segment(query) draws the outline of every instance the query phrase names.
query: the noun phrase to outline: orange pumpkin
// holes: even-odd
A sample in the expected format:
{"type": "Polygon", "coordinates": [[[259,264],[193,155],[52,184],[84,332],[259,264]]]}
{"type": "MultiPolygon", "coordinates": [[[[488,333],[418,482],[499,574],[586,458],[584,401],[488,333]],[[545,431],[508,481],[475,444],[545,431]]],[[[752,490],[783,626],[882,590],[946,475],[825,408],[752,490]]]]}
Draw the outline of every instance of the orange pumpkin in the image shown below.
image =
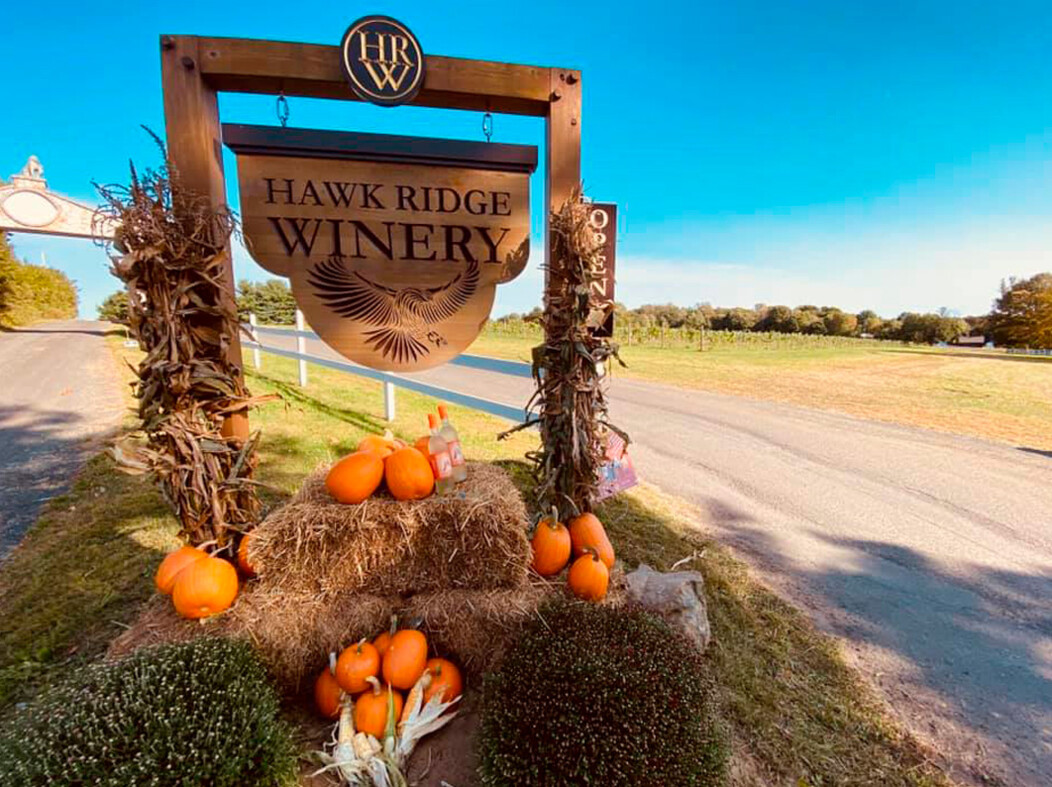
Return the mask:
{"type": "Polygon", "coordinates": [[[431,675],[431,683],[425,691],[423,701],[425,705],[434,695],[439,694],[442,702],[449,702],[461,695],[463,686],[460,671],[453,662],[441,658],[432,658],[427,663],[426,669],[431,675]]]}
{"type": "Polygon", "coordinates": [[[434,487],[434,477],[428,459],[417,448],[407,447],[395,451],[384,460],[384,474],[388,489],[397,500],[415,500],[424,498],[430,495],[434,487]]]}
{"type": "Polygon", "coordinates": [[[589,547],[596,550],[600,558],[608,569],[613,567],[615,560],[615,555],[612,545],[600,520],[593,513],[584,513],[571,520],[569,530],[575,557],[583,555],[589,547]]]}
{"type": "Polygon", "coordinates": [[[392,636],[389,632],[385,631],[375,638],[372,643],[375,648],[382,659],[385,655],[391,641],[392,636]]]}
{"type": "Polygon", "coordinates": [[[327,666],[317,677],[314,688],[314,696],[317,709],[322,716],[332,719],[338,718],[340,714],[340,702],[343,692],[332,672],[327,666]]]}
{"type": "Polygon", "coordinates": [[[572,592],[579,598],[589,601],[599,601],[606,595],[609,579],[609,570],[593,547],[586,547],[586,554],[576,559],[570,569],[568,576],[568,584],[572,592]]]}
{"type": "Polygon", "coordinates": [[[384,460],[374,451],[359,451],[343,458],[331,468],[326,478],[325,486],[330,495],[340,503],[357,504],[368,498],[378,487],[383,479],[384,471],[384,460]]]}
{"type": "Polygon", "coordinates": [[[247,552],[251,533],[247,533],[242,536],[238,549],[237,556],[237,563],[238,567],[247,578],[256,577],[256,571],[249,561],[247,552]]]}
{"type": "Polygon", "coordinates": [[[389,629],[383,632],[374,639],[372,644],[377,650],[382,660],[385,655],[393,636],[397,630],[397,615],[392,615],[389,629]]]}
{"type": "Polygon", "coordinates": [[[426,457],[429,453],[429,449],[430,437],[426,435],[418,438],[415,442],[413,447],[414,447],[426,457]]]}
{"type": "Polygon", "coordinates": [[[369,687],[368,678],[375,678],[380,669],[380,655],[374,646],[364,640],[343,650],[336,663],[335,674],[336,681],[345,692],[356,694],[364,691],[369,687]]]}
{"type": "Polygon", "coordinates": [[[411,629],[398,630],[393,636],[383,660],[382,671],[384,680],[393,687],[405,690],[411,689],[426,669],[428,644],[425,636],[422,632],[411,629]]]}
{"type": "Polygon", "coordinates": [[[368,435],[361,440],[357,447],[357,451],[372,451],[378,453],[382,459],[394,452],[395,448],[388,439],[379,435],[368,435]]]}
{"type": "Polygon", "coordinates": [[[571,554],[571,536],[564,524],[558,522],[554,511],[552,516],[544,518],[538,524],[532,539],[533,560],[532,565],[535,571],[542,576],[552,576],[562,570],[568,562],[571,554]]]}
{"type": "Polygon", "coordinates": [[[166,555],[158,568],[155,578],[156,589],[163,594],[168,595],[172,593],[177,576],[184,569],[193,563],[209,556],[204,551],[191,546],[182,546],[166,555]]]}
{"type": "Polygon", "coordinates": [[[222,559],[214,557],[206,557],[205,559],[196,561],[184,569],[177,577],[172,595],[176,611],[183,617],[194,619],[207,617],[227,609],[235,600],[238,590],[238,580],[237,573],[232,564],[222,559]]]}
{"type": "Polygon", "coordinates": [[[382,741],[385,733],[388,715],[388,696],[392,696],[394,707],[394,716],[396,721],[401,714],[404,702],[400,693],[392,690],[389,685],[386,690],[382,690],[379,682],[375,677],[368,680],[373,689],[359,696],[354,704],[353,715],[354,728],[358,731],[367,733],[382,741]]]}

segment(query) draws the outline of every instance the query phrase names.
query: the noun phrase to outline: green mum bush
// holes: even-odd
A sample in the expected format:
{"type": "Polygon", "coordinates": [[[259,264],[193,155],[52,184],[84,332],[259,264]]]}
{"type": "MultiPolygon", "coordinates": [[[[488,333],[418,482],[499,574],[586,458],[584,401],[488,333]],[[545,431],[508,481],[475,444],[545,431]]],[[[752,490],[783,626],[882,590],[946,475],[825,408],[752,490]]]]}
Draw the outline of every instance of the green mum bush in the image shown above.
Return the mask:
{"type": "Polygon", "coordinates": [[[688,786],[721,784],[724,777],[727,746],[725,728],[718,718],[713,681],[701,656],[660,619],[639,610],[620,611],[583,604],[562,604],[543,610],[506,658],[499,671],[485,678],[479,743],[480,775],[487,786],[624,785],[688,786]]]}
{"type": "Polygon", "coordinates": [[[63,785],[186,785],[292,785],[295,779],[295,752],[290,731],[279,715],[279,701],[258,658],[247,644],[220,639],[205,639],[147,650],[115,663],[90,665],[71,676],[69,680],[18,710],[4,722],[0,735],[0,785],[59,787],[63,785]]]}

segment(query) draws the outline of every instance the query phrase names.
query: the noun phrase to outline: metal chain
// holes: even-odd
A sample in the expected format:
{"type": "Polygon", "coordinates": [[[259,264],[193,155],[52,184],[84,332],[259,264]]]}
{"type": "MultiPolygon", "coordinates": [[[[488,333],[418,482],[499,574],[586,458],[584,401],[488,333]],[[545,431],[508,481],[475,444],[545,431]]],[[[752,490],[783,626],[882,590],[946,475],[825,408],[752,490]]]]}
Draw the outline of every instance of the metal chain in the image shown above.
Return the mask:
{"type": "Polygon", "coordinates": [[[490,142],[493,132],[493,117],[491,113],[487,111],[482,118],[482,131],[486,138],[487,142],[490,142]]]}
{"type": "Polygon", "coordinates": [[[290,113],[289,104],[285,96],[283,90],[277,99],[276,106],[276,111],[281,127],[286,127],[287,125],[290,113]]]}

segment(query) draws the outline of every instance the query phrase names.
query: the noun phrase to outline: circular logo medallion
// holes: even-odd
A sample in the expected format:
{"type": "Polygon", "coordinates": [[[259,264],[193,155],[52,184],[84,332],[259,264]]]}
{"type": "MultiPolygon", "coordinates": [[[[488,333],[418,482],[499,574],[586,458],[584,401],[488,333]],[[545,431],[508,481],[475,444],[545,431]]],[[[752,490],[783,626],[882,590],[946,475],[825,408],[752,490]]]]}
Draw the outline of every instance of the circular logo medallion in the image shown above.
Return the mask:
{"type": "Polygon", "coordinates": [[[343,70],[355,93],[363,100],[383,106],[392,106],[408,102],[416,95],[423,83],[425,68],[424,56],[418,41],[405,25],[389,17],[373,15],[361,18],[352,24],[344,34],[341,45],[341,56],[343,70]]]}

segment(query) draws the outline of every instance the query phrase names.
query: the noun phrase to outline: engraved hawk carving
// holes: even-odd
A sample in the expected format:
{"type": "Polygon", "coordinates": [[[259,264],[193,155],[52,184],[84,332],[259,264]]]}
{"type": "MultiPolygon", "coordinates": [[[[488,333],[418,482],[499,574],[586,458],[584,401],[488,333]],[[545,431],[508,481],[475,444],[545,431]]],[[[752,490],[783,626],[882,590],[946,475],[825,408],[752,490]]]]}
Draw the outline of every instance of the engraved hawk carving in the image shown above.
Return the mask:
{"type": "Polygon", "coordinates": [[[412,362],[430,353],[428,342],[438,348],[448,342],[432,327],[449,318],[466,305],[477,289],[480,279],[478,262],[468,262],[467,269],[443,284],[432,288],[408,287],[397,289],[373,281],[356,271],[348,270],[341,255],[334,255],[316,264],[307,277],[319,298],[338,314],[349,319],[377,327],[364,333],[366,343],[385,358],[400,363],[412,362]]]}

